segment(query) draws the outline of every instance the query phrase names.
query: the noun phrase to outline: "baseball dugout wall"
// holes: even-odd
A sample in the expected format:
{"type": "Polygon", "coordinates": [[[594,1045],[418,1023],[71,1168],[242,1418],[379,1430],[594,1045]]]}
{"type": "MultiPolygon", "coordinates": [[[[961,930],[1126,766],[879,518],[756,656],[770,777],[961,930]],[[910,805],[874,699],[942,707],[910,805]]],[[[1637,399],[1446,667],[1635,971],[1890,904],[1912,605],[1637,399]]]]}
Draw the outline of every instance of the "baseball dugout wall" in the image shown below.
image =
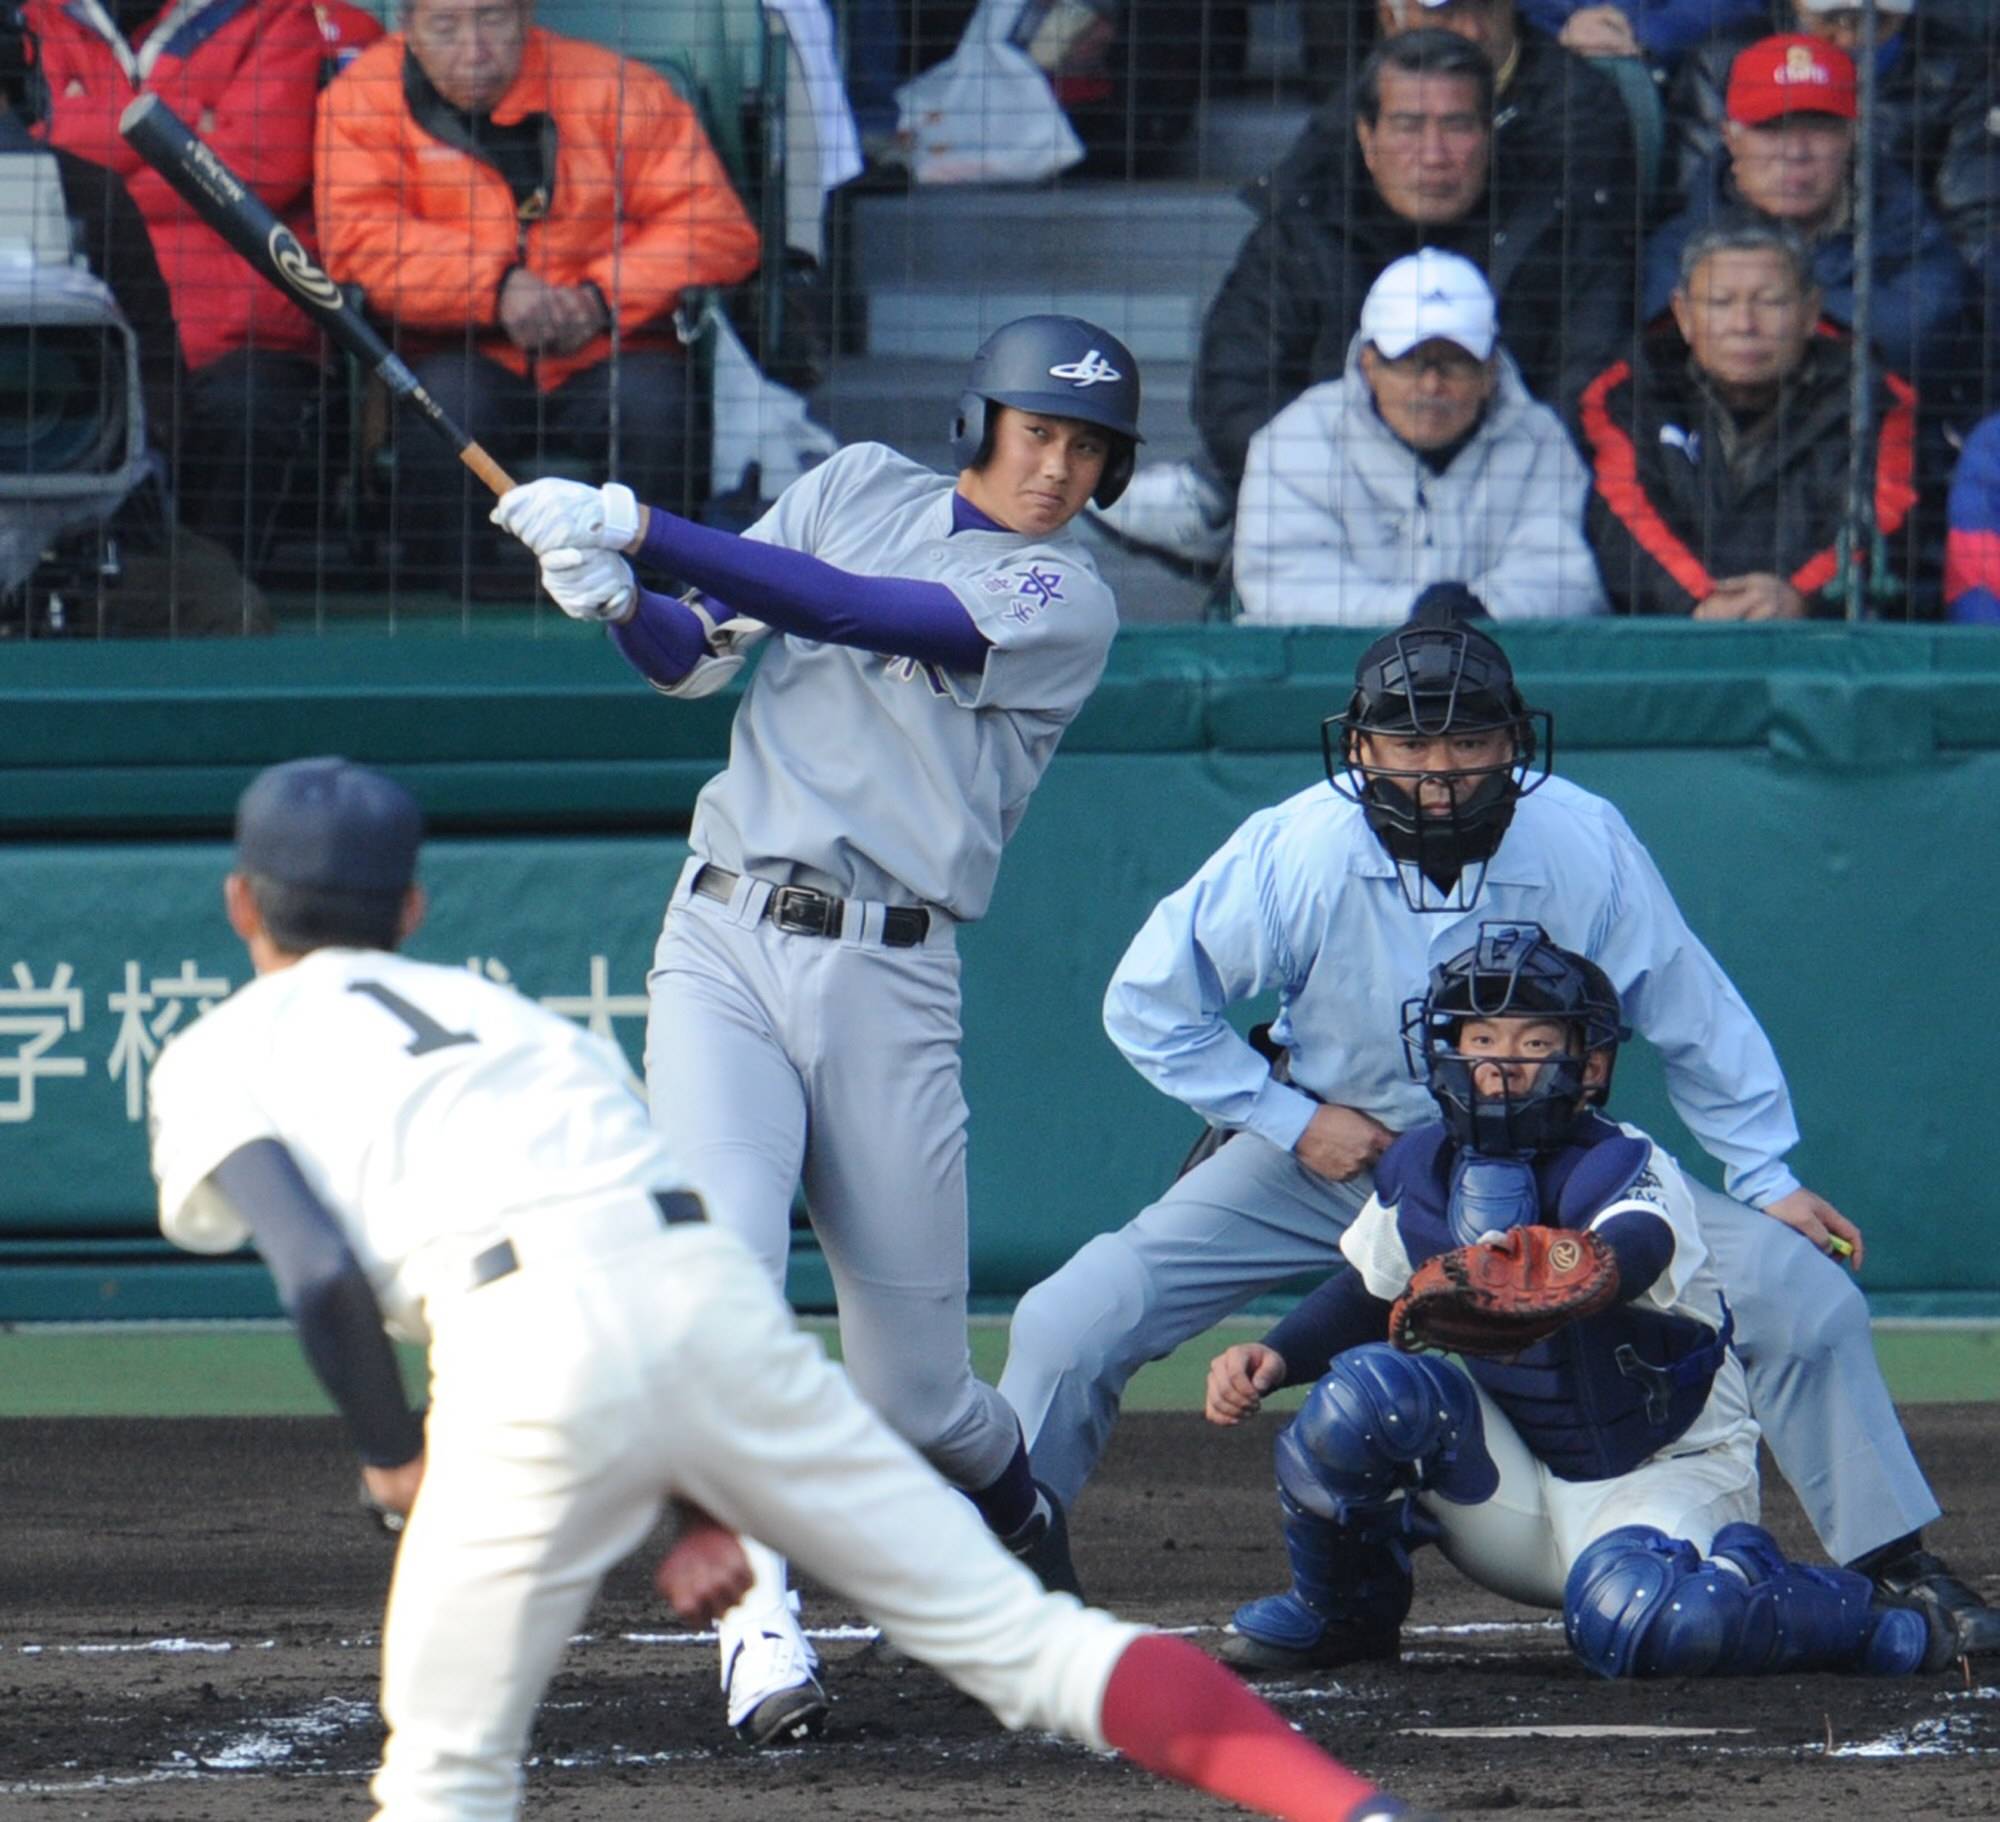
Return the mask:
{"type": "MultiPolygon", "coordinates": [[[[161,1041],[245,976],[218,902],[234,796],[259,766],[304,753],[335,750],[392,769],[419,793],[432,819],[432,919],[412,952],[494,971],[640,1049],[647,963],[696,792],[723,757],[734,698],[662,705],[598,638],[566,626],[543,638],[333,638],[235,646],[31,646],[7,652],[0,687],[0,1320],[274,1314],[270,1282],[255,1262],[172,1260],[153,1230],[143,1111],[144,1074],[161,1041]]],[[[2000,1025],[2000,975],[1988,964],[2000,861],[2000,641],[1981,629],[1607,622],[1510,628],[1507,638],[1530,699],[1555,711],[1558,768],[1623,807],[1699,930],[1764,1020],[1788,1069],[1805,1134],[1798,1168],[1869,1231],[1869,1293],[1880,1315],[2000,1314],[1983,1166],[1993,1084],[1983,1039],[2000,1025]]],[[[1145,1086],[1102,1037],[1097,1006],[1113,963],[1156,899],[1181,882],[1245,814],[1319,777],[1318,720],[1344,700],[1363,634],[1196,626],[1128,630],[1022,825],[988,920],[963,932],[976,1293],[1007,1299],[1157,1194],[1193,1135],[1191,1115],[1145,1086]]],[[[1714,1177],[1669,1112],[1651,1053],[1636,1043],[1619,1075],[1619,1108],[1714,1177]]],[[[792,1291],[807,1306],[830,1301],[816,1254],[800,1247],[792,1291]]]]}

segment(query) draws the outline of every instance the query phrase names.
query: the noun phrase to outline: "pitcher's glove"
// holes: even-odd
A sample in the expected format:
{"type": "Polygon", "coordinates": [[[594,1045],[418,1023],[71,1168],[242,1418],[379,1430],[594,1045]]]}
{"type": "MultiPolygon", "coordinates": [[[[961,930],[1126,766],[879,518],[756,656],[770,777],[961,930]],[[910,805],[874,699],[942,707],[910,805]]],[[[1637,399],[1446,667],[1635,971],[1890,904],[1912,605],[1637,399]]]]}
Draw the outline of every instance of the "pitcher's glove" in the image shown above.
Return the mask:
{"type": "Polygon", "coordinates": [[[1390,1311],[1390,1339],[1399,1350],[1414,1352],[1429,1348],[1472,1355],[1505,1357],[1517,1354],[1574,1320],[1599,1312],[1615,1300],[1620,1285],[1616,1257],[1595,1233],[1528,1224],[1511,1229],[1498,1240],[1467,1245],[1430,1258],[1417,1271],[1390,1311]]]}

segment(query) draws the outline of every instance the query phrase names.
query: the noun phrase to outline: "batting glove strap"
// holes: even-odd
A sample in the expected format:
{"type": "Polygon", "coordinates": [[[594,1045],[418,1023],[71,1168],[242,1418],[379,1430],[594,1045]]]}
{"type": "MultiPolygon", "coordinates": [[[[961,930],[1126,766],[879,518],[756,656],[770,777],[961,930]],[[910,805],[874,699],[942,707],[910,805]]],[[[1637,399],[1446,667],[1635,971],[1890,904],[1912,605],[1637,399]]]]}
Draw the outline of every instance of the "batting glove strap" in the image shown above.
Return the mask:
{"type": "Polygon", "coordinates": [[[616,483],[600,488],[560,478],[545,478],[514,488],[503,494],[490,515],[491,522],[508,531],[541,556],[560,549],[621,551],[637,539],[640,507],[631,489],[616,483]]]}
{"type": "Polygon", "coordinates": [[[624,620],[636,601],[636,585],[631,569],[624,559],[606,550],[561,548],[545,553],[541,559],[541,581],[546,591],[567,616],[583,621],[610,622],[624,620]]]}
{"type": "Polygon", "coordinates": [[[770,633],[770,626],[747,616],[735,615],[717,621],[714,610],[719,604],[699,589],[690,589],[679,600],[695,617],[703,629],[704,642],[709,653],[716,657],[741,656],[770,633]]]}
{"type": "Polygon", "coordinates": [[[744,656],[739,653],[720,656],[703,656],[687,674],[671,684],[654,681],[653,687],[664,695],[683,700],[691,700],[715,694],[727,686],[741,670],[745,662],[744,656]]]}

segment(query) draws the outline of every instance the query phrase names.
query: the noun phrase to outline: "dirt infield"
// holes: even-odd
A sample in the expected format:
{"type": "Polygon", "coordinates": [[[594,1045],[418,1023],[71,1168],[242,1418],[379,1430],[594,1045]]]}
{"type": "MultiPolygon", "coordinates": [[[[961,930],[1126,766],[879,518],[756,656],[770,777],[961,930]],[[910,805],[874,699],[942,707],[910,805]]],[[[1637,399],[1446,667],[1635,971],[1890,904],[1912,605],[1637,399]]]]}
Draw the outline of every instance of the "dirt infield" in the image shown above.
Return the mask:
{"type": "MultiPolygon", "coordinates": [[[[381,1737],[372,1707],[378,1621],[391,1549],[359,1521],[336,1425],[312,1420],[100,1420],[0,1422],[0,1817],[95,1822],[259,1822],[369,1814],[364,1782],[381,1737]]],[[[1476,1590],[1432,1552],[1419,1558],[1417,1599],[1401,1663],[1266,1686],[1290,1719],[1354,1765],[1461,1821],[1495,1812],[1606,1822],[1785,1822],[1992,1817],[2000,1802],[2000,1661],[1938,1679],[1896,1683],[1826,1676],[1606,1685],[1576,1667],[1547,1617],[1476,1590]]],[[[678,1632],[647,1587],[650,1549],[615,1573],[540,1717],[528,1787],[529,1822],[750,1818],[763,1822],[1078,1817],[1174,1822],[1222,1812],[1205,1800],[1045,1736],[1010,1737],[927,1670],[874,1663],[857,1615],[827,1597],[809,1600],[836,1703],[829,1738],[812,1749],[752,1756],[721,1725],[712,1649],[678,1632]]],[[[1076,1559],[1094,1598],[1122,1612],[1210,1637],[1237,1601],[1285,1579],[1267,1468],[1273,1423],[1217,1434],[1188,1417],[1135,1416],[1076,1516],[1076,1559]]],[[[1931,1539],[1988,1596],[2000,1599],[2000,1406],[1912,1406],[1909,1427],[1949,1514],[1931,1539]]],[[[1795,1505],[1780,1486],[1767,1499],[1767,1522],[1798,1552],[1810,1547],[1795,1505]]]]}

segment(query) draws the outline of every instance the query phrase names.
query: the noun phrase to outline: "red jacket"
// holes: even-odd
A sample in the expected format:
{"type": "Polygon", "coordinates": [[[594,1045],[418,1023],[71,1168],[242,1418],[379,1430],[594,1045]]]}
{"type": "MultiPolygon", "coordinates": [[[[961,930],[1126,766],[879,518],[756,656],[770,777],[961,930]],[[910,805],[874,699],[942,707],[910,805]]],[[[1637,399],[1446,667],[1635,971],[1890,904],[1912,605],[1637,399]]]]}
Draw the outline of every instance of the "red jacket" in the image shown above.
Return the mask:
{"type": "Polygon", "coordinates": [[[23,22],[34,35],[50,109],[41,137],[119,173],[144,216],[170,293],[187,365],[194,370],[245,347],[318,356],[318,330],[271,285],[257,276],[118,135],[117,122],[125,107],[141,93],[158,93],[309,246],[313,108],[326,52],[311,0],[181,0],[166,7],[132,46],[120,37],[107,12],[91,0],[26,0],[23,22]]]}
{"type": "Polygon", "coordinates": [[[490,115],[502,127],[533,121],[539,127],[540,177],[531,194],[518,200],[507,177],[468,141],[462,121],[418,75],[398,34],[366,50],[321,97],[317,207],[326,267],[335,280],[361,284],[371,309],[396,321],[401,351],[465,345],[468,324],[476,351],[547,389],[610,356],[612,341],[602,334],[571,356],[542,355],[532,363],[497,325],[497,295],[509,271],[521,264],[554,285],[595,284],[614,313],[625,348],[674,345],[673,310],[683,290],[738,282],[757,267],[760,240],[692,110],[658,74],[596,45],[534,29],[527,38],[519,72],[490,115]]]}

